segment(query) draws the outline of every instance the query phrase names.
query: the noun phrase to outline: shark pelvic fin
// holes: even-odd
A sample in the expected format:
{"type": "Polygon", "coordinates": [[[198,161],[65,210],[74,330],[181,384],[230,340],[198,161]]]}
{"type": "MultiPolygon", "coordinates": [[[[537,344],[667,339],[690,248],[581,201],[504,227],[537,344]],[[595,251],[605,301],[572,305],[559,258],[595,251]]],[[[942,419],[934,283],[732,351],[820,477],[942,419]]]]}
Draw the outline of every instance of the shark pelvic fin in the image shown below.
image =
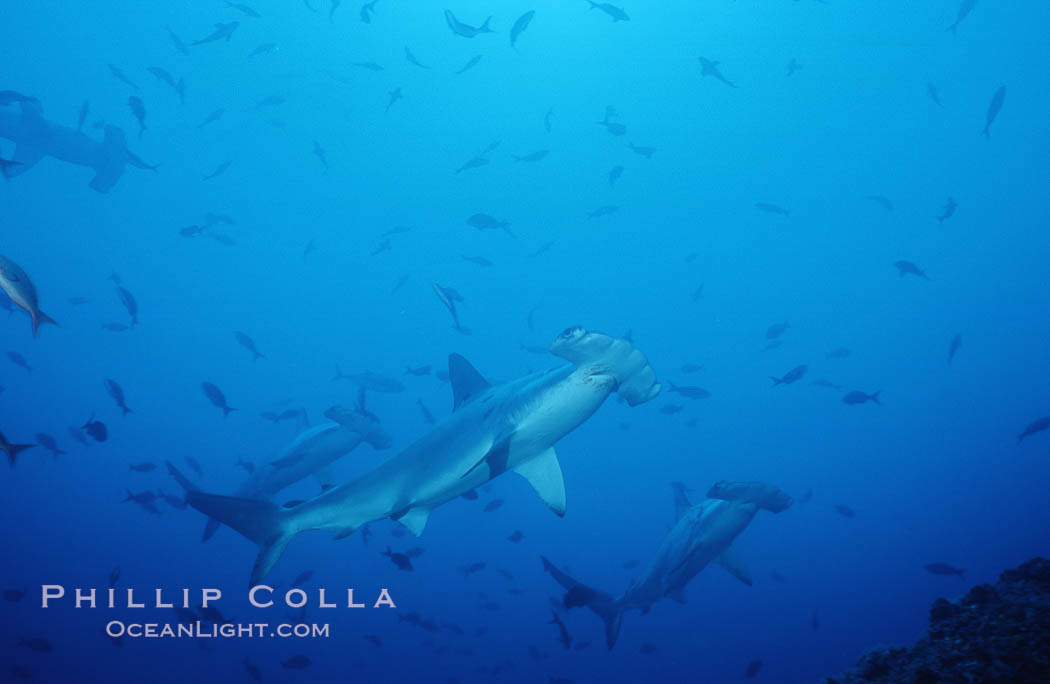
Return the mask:
{"type": "Polygon", "coordinates": [[[732,548],[728,548],[715,560],[732,575],[748,586],[752,586],[752,579],[750,573],[732,548]]]}
{"type": "Polygon", "coordinates": [[[404,525],[412,534],[418,537],[423,533],[431,510],[426,508],[417,507],[410,509],[398,518],[397,521],[404,525]]]}
{"type": "Polygon", "coordinates": [[[555,450],[551,448],[534,458],[516,467],[515,471],[526,479],[547,506],[559,516],[564,516],[566,509],[566,496],[562,472],[555,450]]]}
{"type": "Polygon", "coordinates": [[[448,363],[449,378],[453,393],[453,411],[457,410],[463,405],[479,394],[488,389],[491,385],[466,359],[458,354],[453,353],[449,356],[448,363]]]}

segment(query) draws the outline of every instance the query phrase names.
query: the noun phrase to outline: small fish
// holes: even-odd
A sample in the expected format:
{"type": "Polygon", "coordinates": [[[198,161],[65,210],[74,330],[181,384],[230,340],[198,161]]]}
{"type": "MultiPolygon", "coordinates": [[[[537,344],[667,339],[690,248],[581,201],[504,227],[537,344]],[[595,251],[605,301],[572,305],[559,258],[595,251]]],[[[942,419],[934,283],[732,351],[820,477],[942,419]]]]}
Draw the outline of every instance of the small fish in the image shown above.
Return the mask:
{"type": "Polygon", "coordinates": [[[509,231],[510,222],[502,221],[495,218],[490,215],[482,213],[477,213],[467,218],[467,224],[479,230],[488,230],[501,229],[509,231]]]}
{"type": "Polygon", "coordinates": [[[816,609],[814,609],[811,615],[811,620],[810,622],[812,631],[818,631],[820,624],[818,613],[816,609]]]}
{"type": "Polygon", "coordinates": [[[898,269],[898,273],[900,277],[904,277],[906,275],[912,275],[929,280],[927,274],[912,262],[905,260],[900,260],[893,263],[894,267],[898,269]]]}
{"type": "Polygon", "coordinates": [[[482,25],[478,27],[471,26],[458,20],[451,11],[446,9],[444,13],[448,27],[457,35],[467,38],[473,38],[480,34],[493,32],[489,27],[490,17],[486,18],[482,25]]]}
{"type": "Polygon", "coordinates": [[[390,108],[398,101],[402,99],[402,91],[400,87],[399,87],[389,92],[389,99],[386,107],[384,112],[389,112],[390,108]]]}
{"type": "Polygon", "coordinates": [[[318,158],[324,167],[328,167],[327,155],[325,151],[320,144],[316,141],[313,142],[312,154],[318,158]]]}
{"type": "Polygon", "coordinates": [[[252,338],[245,333],[235,330],[234,335],[238,343],[253,355],[253,361],[260,359],[266,359],[265,355],[259,352],[252,338]]]}
{"type": "Polygon", "coordinates": [[[39,326],[43,324],[59,325],[56,321],[42,312],[39,307],[38,294],[36,288],[24,270],[16,263],[0,254],[0,287],[13,304],[26,311],[30,315],[33,336],[37,338],[39,326]]]}
{"type": "Polygon", "coordinates": [[[711,397],[711,393],[707,390],[701,387],[693,386],[679,386],[669,382],[669,391],[680,395],[689,399],[698,400],[706,399],[711,397]]]}
{"type": "Polygon", "coordinates": [[[961,333],[957,333],[952,339],[949,345],[948,356],[948,363],[950,366],[962,343],[961,333]]]}
{"type": "Polygon", "coordinates": [[[370,2],[363,4],[360,10],[360,20],[364,23],[371,23],[372,17],[374,13],[374,8],[378,0],[373,0],[370,2]]]}
{"type": "Polygon", "coordinates": [[[205,181],[213,179],[221,175],[229,168],[232,163],[232,160],[225,160],[218,165],[212,172],[204,176],[203,179],[205,181]]]}
{"type": "Polygon", "coordinates": [[[553,109],[548,109],[544,117],[544,125],[545,131],[549,134],[552,130],[552,121],[553,109]]]}
{"type": "Polygon", "coordinates": [[[737,88],[736,84],[726,79],[719,69],[719,62],[707,59],[701,56],[697,58],[702,68],[702,76],[710,76],[722,82],[730,87],[737,88]]]}
{"type": "Polygon", "coordinates": [[[119,299],[126,309],[131,320],[131,326],[138,325],[138,305],[136,300],[132,293],[122,286],[118,285],[116,288],[119,299]]]}
{"type": "Polygon", "coordinates": [[[407,367],[405,373],[407,375],[412,375],[417,377],[430,375],[432,371],[432,365],[424,365],[416,368],[407,367]]]}
{"type": "Polygon", "coordinates": [[[619,207],[614,205],[604,205],[588,213],[588,218],[598,218],[607,216],[616,213],[619,209],[619,207]]]}
{"type": "Polygon", "coordinates": [[[104,385],[107,392],[122,411],[122,415],[126,416],[127,414],[133,411],[126,406],[124,392],[121,386],[115,381],[111,379],[104,379],[104,385]]]}
{"type": "Polygon", "coordinates": [[[766,334],[766,339],[770,340],[779,338],[791,327],[789,321],[786,320],[782,323],[771,324],[767,329],[766,334]]]}
{"type": "Polygon", "coordinates": [[[13,444],[7,441],[6,437],[0,432],[0,452],[6,454],[9,462],[9,466],[13,468],[18,455],[24,451],[37,446],[36,444],[13,444]]]}
{"type": "Polygon", "coordinates": [[[894,211],[894,206],[891,200],[882,195],[870,195],[865,198],[878,204],[884,209],[888,211],[894,211]]]}
{"type": "Polygon", "coordinates": [[[986,121],[982,133],[986,138],[990,138],[990,128],[992,124],[996,119],[1003,105],[1006,92],[1006,86],[1000,86],[993,95],[986,113],[986,121]]]}
{"type": "Polygon", "coordinates": [[[927,84],[927,94],[932,101],[939,107],[944,107],[940,99],[939,90],[933,83],[929,82],[927,84]]]}
{"type": "Polygon", "coordinates": [[[410,559],[405,554],[394,552],[388,547],[386,551],[381,554],[389,558],[401,571],[413,571],[413,567],[410,559]]]}
{"type": "Polygon", "coordinates": [[[106,425],[100,421],[96,421],[93,416],[80,428],[84,431],[97,442],[104,442],[108,437],[108,431],[106,425]]]}
{"type": "Polygon", "coordinates": [[[825,358],[829,360],[834,359],[843,359],[849,357],[852,353],[850,349],[844,347],[840,347],[830,351],[825,354],[825,358]]]}
{"type": "Polygon", "coordinates": [[[844,517],[852,519],[856,517],[856,513],[849,507],[845,505],[839,504],[834,505],[834,510],[844,517]]]}
{"type": "Polygon", "coordinates": [[[482,59],[482,55],[478,54],[480,55],[476,55],[467,61],[462,68],[455,72],[456,76],[462,74],[471,69],[479,63],[482,59]]]}
{"type": "Polygon", "coordinates": [[[114,322],[104,323],[101,327],[106,330],[112,332],[123,332],[129,330],[130,326],[122,323],[114,322]]]}
{"type": "Polygon", "coordinates": [[[941,214],[936,218],[941,225],[944,221],[953,216],[957,208],[957,202],[951,197],[949,197],[941,214]]]}
{"type": "Polygon", "coordinates": [[[226,399],[219,387],[209,382],[203,382],[201,386],[203,392],[208,400],[215,406],[223,410],[224,419],[232,412],[238,410],[227,405],[226,399]]]}
{"type": "Polygon", "coordinates": [[[657,653],[659,649],[654,643],[646,641],[647,642],[643,642],[639,649],[640,654],[649,655],[657,653]]]}
{"type": "Polygon", "coordinates": [[[492,267],[493,263],[485,257],[479,256],[462,256],[463,261],[464,260],[482,267],[492,267]]]}
{"type": "Polygon", "coordinates": [[[227,1],[225,3],[228,8],[235,9],[248,17],[257,18],[262,18],[262,16],[255,10],[251,7],[245,4],[235,3],[227,1]]]}
{"type": "Polygon", "coordinates": [[[503,505],[504,501],[503,499],[497,499],[492,500],[485,505],[482,512],[493,512],[499,509],[503,505]]]}
{"type": "Polygon", "coordinates": [[[761,660],[756,660],[749,663],[744,672],[744,677],[749,679],[755,677],[759,673],[762,668],[763,664],[761,660]]]}
{"type": "Polygon", "coordinates": [[[784,339],[773,339],[768,341],[762,349],[763,352],[768,351],[779,348],[783,343],[784,339]]]}
{"type": "Polygon", "coordinates": [[[869,394],[858,390],[854,390],[847,393],[842,399],[843,403],[851,405],[863,404],[870,401],[876,404],[882,405],[879,399],[880,391],[869,394]]]}
{"type": "Polygon", "coordinates": [[[223,116],[226,110],[222,109],[218,109],[211,112],[197,127],[198,129],[202,129],[206,126],[211,123],[220,120],[223,116]]]}
{"type": "Polygon", "coordinates": [[[463,171],[488,165],[490,160],[480,156],[475,156],[456,169],[457,174],[463,171]]]}
{"type": "Polygon", "coordinates": [[[610,187],[614,187],[616,182],[621,178],[624,171],[624,166],[614,166],[610,171],[608,175],[608,182],[610,187]]]}
{"type": "MultiPolygon", "coordinates": [[[[554,241],[548,241],[531,253],[529,255],[530,258],[534,258],[542,255],[548,252],[554,245],[554,241]]],[[[530,330],[532,329],[530,325],[530,330]]]]}
{"type": "Polygon", "coordinates": [[[790,211],[775,204],[764,202],[755,203],[756,208],[765,213],[781,215],[787,217],[790,215],[790,211]]]}
{"type": "Polygon", "coordinates": [[[156,464],[151,462],[145,462],[141,463],[135,464],[129,466],[129,470],[136,472],[144,473],[153,472],[156,468],[156,464]]]}
{"type": "Polygon", "coordinates": [[[83,434],[83,432],[75,427],[71,426],[67,428],[67,434],[76,441],[80,444],[86,447],[91,445],[86,439],[83,434]]]}
{"type": "Polygon", "coordinates": [[[685,409],[682,405],[674,404],[667,404],[660,408],[660,413],[664,415],[674,415],[685,409]]]}
{"type": "Polygon", "coordinates": [[[35,437],[37,444],[49,451],[53,457],[68,453],[58,447],[57,443],[54,437],[46,433],[37,433],[35,437]]]}
{"type": "Polygon", "coordinates": [[[508,536],[507,540],[512,543],[520,543],[524,538],[524,533],[519,530],[515,530],[512,534],[508,536]]]}
{"type": "Polygon", "coordinates": [[[366,635],[362,638],[377,647],[382,647],[382,642],[380,637],[376,635],[366,635]]]}
{"type": "Polygon", "coordinates": [[[955,34],[958,26],[972,11],[975,7],[977,3],[977,0],[962,0],[958,8],[956,17],[954,22],[946,28],[946,31],[955,34]]]}
{"type": "Polygon", "coordinates": [[[569,649],[573,639],[569,634],[565,625],[556,612],[552,611],[552,618],[547,624],[555,624],[559,630],[559,635],[558,639],[565,649],[569,649]]]}
{"type": "Polygon", "coordinates": [[[839,385],[834,383],[826,379],[821,378],[813,381],[812,383],[814,386],[823,387],[829,388],[837,391],[843,388],[839,385]]]}
{"type": "Polygon", "coordinates": [[[466,577],[467,576],[474,574],[482,570],[486,567],[486,562],[476,562],[472,564],[460,569],[466,577]]]}
{"type": "Polygon", "coordinates": [[[684,374],[690,374],[698,372],[703,370],[704,366],[701,364],[690,363],[686,363],[680,367],[680,371],[684,374]]]}
{"type": "Polygon", "coordinates": [[[37,652],[46,653],[52,652],[53,648],[52,644],[47,640],[40,638],[34,638],[28,639],[20,638],[16,646],[23,646],[29,649],[37,652]]]}
{"type": "Polygon", "coordinates": [[[239,25],[238,21],[226,23],[216,23],[213,31],[205,37],[192,43],[191,46],[195,46],[215,41],[224,40],[228,42],[239,25]]]}
{"type": "Polygon", "coordinates": [[[419,61],[407,46],[404,49],[404,53],[408,62],[420,68],[425,69],[431,69],[431,67],[424,64],[419,61]]]}
{"type": "Polygon", "coordinates": [[[110,72],[114,77],[137,91],[140,90],[139,86],[132,81],[118,68],[112,64],[107,64],[108,68],[110,72]]]}
{"type": "Polygon", "coordinates": [[[9,602],[16,603],[21,601],[26,596],[26,590],[8,589],[3,592],[4,599],[9,602]]]}
{"type": "Polygon", "coordinates": [[[277,47],[276,43],[270,42],[269,43],[265,43],[258,46],[250,53],[249,52],[249,57],[253,57],[258,56],[263,54],[267,54],[274,51],[277,47]]]}
{"type": "Polygon", "coordinates": [[[796,58],[791,58],[787,66],[787,71],[786,75],[789,77],[798,71],[802,69],[802,65],[798,62],[796,58]]]}
{"type": "Polygon", "coordinates": [[[940,575],[956,575],[961,579],[965,579],[965,570],[943,563],[936,562],[924,565],[924,567],[929,573],[940,575]]]}
{"type": "Polygon", "coordinates": [[[534,162],[544,160],[549,154],[549,150],[539,150],[522,156],[512,155],[512,156],[516,162],[534,162]]]}
{"type": "Polygon", "coordinates": [[[167,32],[172,43],[178,52],[187,56],[190,54],[186,45],[177,34],[176,35],[170,27],[166,27],[167,32]]]}
{"type": "Polygon", "coordinates": [[[170,72],[161,67],[151,66],[145,69],[156,78],[162,82],[167,84],[173,88],[176,88],[176,81],[170,72]]]}
{"type": "Polygon", "coordinates": [[[245,461],[239,457],[234,466],[240,467],[245,470],[248,475],[253,475],[255,471],[255,466],[253,463],[245,461]]]}
{"type": "Polygon", "coordinates": [[[775,387],[782,384],[791,384],[801,379],[805,374],[808,369],[807,365],[803,364],[792,369],[781,378],[770,377],[775,387]]]}
{"type": "Polygon", "coordinates": [[[588,0],[591,9],[598,9],[608,15],[614,23],[620,21],[629,21],[630,19],[624,10],[609,3],[599,3],[592,0],[588,0]]]}
{"type": "Polygon", "coordinates": [[[649,160],[658,149],[654,147],[644,146],[637,146],[630,142],[629,143],[629,148],[635,153],[649,160]]]}
{"type": "Polygon", "coordinates": [[[1028,424],[1022,432],[1018,436],[1018,443],[1019,443],[1028,437],[1040,432],[1047,430],[1050,426],[1050,416],[1046,416],[1035,420],[1028,424]]]}
{"type": "Polygon", "coordinates": [[[32,369],[24,356],[17,352],[9,351],[7,355],[10,360],[14,365],[18,366],[31,373],[32,369]]]}
{"type": "Polygon", "coordinates": [[[513,24],[510,30],[510,41],[511,47],[516,49],[516,43],[522,32],[525,31],[534,17],[536,11],[530,10],[521,15],[513,24]]]}

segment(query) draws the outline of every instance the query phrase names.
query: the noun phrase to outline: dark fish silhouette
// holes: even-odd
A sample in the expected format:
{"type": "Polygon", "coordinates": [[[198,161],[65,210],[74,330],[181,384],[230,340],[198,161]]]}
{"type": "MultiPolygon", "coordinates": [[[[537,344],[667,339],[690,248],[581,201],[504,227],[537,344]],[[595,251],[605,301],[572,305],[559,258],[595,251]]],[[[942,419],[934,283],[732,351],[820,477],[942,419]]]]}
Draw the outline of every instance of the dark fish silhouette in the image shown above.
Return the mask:
{"type": "Polygon", "coordinates": [[[126,309],[131,320],[131,326],[138,325],[138,305],[136,299],[127,289],[122,286],[118,285],[116,289],[120,300],[126,309]]]}
{"type": "Polygon", "coordinates": [[[936,217],[939,223],[943,223],[947,219],[953,216],[957,208],[957,204],[953,198],[949,197],[941,214],[936,217]]]}
{"type": "Polygon", "coordinates": [[[756,208],[765,213],[781,215],[787,217],[790,215],[790,211],[775,204],[764,202],[755,203],[756,208]]]}
{"type": "Polygon", "coordinates": [[[400,87],[398,87],[393,90],[389,92],[389,98],[388,102],[384,111],[389,112],[390,108],[398,101],[402,99],[402,91],[400,87]]]}
{"type": "Polygon", "coordinates": [[[419,61],[407,46],[403,49],[408,62],[420,68],[426,69],[430,69],[431,67],[424,64],[419,61]]]}
{"type": "Polygon", "coordinates": [[[927,85],[927,93],[931,100],[939,107],[943,107],[943,104],[941,102],[938,88],[932,83],[928,82],[927,85]]]}
{"type": "Polygon", "coordinates": [[[210,34],[203,38],[192,43],[191,46],[195,46],[215,41],[224,40],[228,42],[239,25],[238,21],[224,23],[216,23],[215,28],[210,34]]]}
{"type": "Polygon", "coordinates": [[[126,406],[125,395],[121,386],[115,381],[111,379],[104,379],[104,385],[107,392],[122,411],[122,415],[126,416],[127,414],[133,411],[126,406]]]}
{"type": "Polygon", "coordinates": [[[1046,416],[1035,420],[1028,424],[1024,430],[1018,436],[1018,443],[1019,443],[1028,437],[1040,432],[1047,430],[1050,426],[1050,416],[1046,416]]]}
{"type": "Polygon", "coordinates": [[[394,552],[388,547],[386,551],[381,554],[389,558],[401,571],[413,571],[413,567],[410,558],[404,554],[396,552],[394,552]]]}
{"type": "Polygon", "coordinates": [[[782,323],[771,324],[767,329],[766,334],[766,339],[775,339],[780,337],[791,327],[788,321],[786,320],[782,323]]]}
{"type": "Polygon", "coordinates": [[[749,679],[755,677],[759,673],[762,668],[763,664],[761,660],[756,660],[749,663],[744,672],[744,677],[749,679]]]}
{"type": "Polygon", "coordinates": [[[178,52],[184,55],[190,55],[189,51],[186,45],[177,34],[176,35],[170,27],[166,27],[167,32],[172,43],[178,52]]]}
{"type": "Polygon", "coordinates": [[[961,333],[957,333],[952,339],[949,345],[948,356],[948,364],[950,365],[961,346],[962,342],[961,333]]]}
{"type": "Polygon", "coordinates": [[[610,171],[608,175],[608,182],[610,187],[614,187],[616,182],[620,179],[624,171],[624,166],[614,166],[610,171]]]}
{"type": "Polygon", "coordinates": [[[629,21],[630,19],[624,10],[609,3],[599,3],[592,0],[587,0],[590,5],[590,9],[598,9],[609,16],[610,16],[614,23],[618,21],[629,21]]]}
{"type": "Polygon", "coordinates": [[[482,55],[478,54],[480,55],[476,55],[467,61],[462,68],[455,72],[456,76],[462,74],[469,70],[478,64],[482,60],[482,55]]]}
{"type": "Polygon", "coordinates": [[[899,260],[893,264],[898,270],[899,277],[903,277],[906,275],[912,275],[929,280],[929,279],[925,272],[912,262],[905,260],[899,260]]]}
{"type": "Polygon", "coordinates": [[[669,382],[669,387],[668,391],[678,394],[689,399],[698,400],[706,399],[711,397],[711,393],[707,390],[701,387],[695,386],[679,386],[669,382]]]}
{"type": "Polygon", "coordinates": [[[9,351],[7,355],[9,359],[14,365],[18,366],[31,373],[32,369],[24,356],[17,352],[9,351]]]}
{"type": "Polygon", "coordinates": [[[108,437],[108,431],[106,425],[100,421],[95,421],[93,415],[85,424],[81,426],[82,430],[86,431],[89,436],[97,442],[104,442],[108,437]]]}
{"type": "Polygon", "coordinates": [[[38,446],[35,444],[13,444],[7,441],[6,437],[0,431],[0,452],[6,454],[9,462],[9,466],[13,469],[17,456],[25,450],[38,446]]]}
{"type": "Polygon", "coordinates": [[[251,337],[244,333],[236,330],[234,333],[235,338],[239,344],[253,354],[253,361],[261,358],[266,359],[265,355],[259,352],[254,342],[251,337]]]}
{"type": "Polygon", "coordinates": [[[702,68],[702,76],[710,76],[718,80],[731,87],[736,88],[736,84],[726,79],[719,69],[719,62],[717,61],[709,60],[701,56],[698,60],[702,68]]]}
{"type": "Polygon", "coordinates": [[[483,213],[478,213],[468,217],[466,222],[471,226],[479,230],[489,230],[502,229],[510,233],[509,229],[510,223],[506,221],[499,220],[490,215],[483,213]]]}
{"type": "Polygon", "coordinates": [[[544,117],[544,128],[547,133],[551,133],[552,129],[552,122],[551,120],[553,112],[553,109],[548,109],[544,117]]]}
{"type": "Polygon", "coordinates": [[[196,128],[201,129],[211,123],[220,120],[223,116],[226,110],[222,109],[218,109],[211,112],[196,128]]]}
{"type": "Polygon", "coordinates": [[[151,462],[145,462],[137,464],[133,464],[129,466],[129,470],[136,472],[144,473],[153,472],[156,468],[156,464],[151,462]]]}
{"type": "Polygon", "coordinates": [[[588,213],[588,218],[598,218],[607,216],[616,213],[619,209],[619,207],[615,205],[604,205],[588,213]]]}
{"type": "Polygon", "coordinates": [[[549,150],[539,150],[535,152],[520,156],[516,155],[512,155],[516,162],[536,162],[545,159],[549,154],[549,150]]]}
{"type": "Polygon", "coordinates": [[[849,518],[856,518],[856,513],[850,507],[840,504],[834,505],[834,510],[844,517],[849,518]]]}
{"type": "Polygon", "coordinates": [[[484,512],[493,512],[498,509],[503,505],[504,501],[503,499],[497,499],[494,499],[487,503],[483,509],[484,512]]]}
{"type": "Polygon", "coordinates": [[[374,8],[378,0],[373,0],[370,2],[363,4],[360,10],[360,20],[365,23],[371,23],[372,17],[374,13],[374,8]]]}
{"type": "Polygon", "coordinates": [[[128,105],[133,115],[136,119],[139,125],[139,136],[140,138],[147,128],[145,121],[146,117],[146,113],[145,106],[141,98],[134,96],[130,96],[128,99],[128,105]]]}
{"type": "Polygon", "coordinates": [[[651,159],[652,155],[657,151],[657,148],[649,146],[637,146],[630,142],[629,143],[629,148],[635,153],[648,159],[651,159]]]}
{"type": "Polygon", "coordinates": [[[53,457],[68,453],[58,447],[57,442],[54,437],[46,433],[37,433],[35,437],[37,444],[50,452],[53,457]]]}
{"type": "Polygon", "coordinates": [[[825,354],[825,358],[829,360],[836,359],[841,359],[849,357],[851,354],[851,350],[847,348],[843,347],[839,347],[830,351],[825,354]]]}
{"type": "Polygon", "coordinates": [[[203,179],[205,181],[213,179],[221,175],[229,168],[232,163],[232,160],[225,160],[218,165],[212,172],[204,176],[203,179]]]}
{"type": "Polygon", "coordinates": [[[842,403],[853,405],[866,403],[870,401],[881,405],[879,398],[880,390],[870,394],[857,390],[849,392],[843,396],[842,403]]]}
{"type": "Polygon", "coordinates": [[[943,563],[938,562],[924,565],[924,567],[929,573],[940,575],[956,575],[961,579],[965,579],[965,570],[943,563]]]}
{"type": "Polygon", "coordinates": [[[10,602],[15,603],[20,602],[26,595],[26,590],[8,589],[3,592],[4,599],[10,602]]]}
{"type": "Polygon", "coordinates": [[[512,534],[508,536],[507,540],[513,543],[517,543],[521,542],[524,538],[524,533],[519,530],[515,530],[512,534]]]}
{"type": "Polygon", "coordinates": [[[227,405],[226,399],[222,391],[215,384],[208,382],[203,382],[201,386],[204,394],[209,401],[215,406],[223,410],[225,419],[231,412],[238,410],[227,405]]]}
{"type": "Polygon", "coordinates": [[[139,86],[128,78],[121,70],[112,64],[107,64],[108,68],[111,74],[117,79],[136,90],[140,90],[139,86]]]}
{"type": "Polygon", "coordinates": [[[486,567],[486,562],[476,562],[472,564],[460,569],[466,577],[467,576],[474,574],[480,571],[486,567]]]}
{"type": "Polygon", "coordinates": [[[774,387],[783,384],[791,384],[801,379],[805,374],[808,369],[807,365],[803,364],[792,369],[781,378],[770,377],[774,387]]]}
{"type": "Polygon", "coordinates": [[[891,200],[886,197],[882,195],[870,195],[865,198],[878,204],[883,208],[888,211],[893,211],[894,206],[891,200]]]}
{"type": "Polygon", "coordinates": [[[962,1],[958,8],[956,17],[953,23],[946,28],[947,32],[955,33],[959,24],[970,14],[977,4],[977,0],[962,0],[962,1]]]}
{"type": "Polygon", "coordinates": [[[990,138],[990,128],[992,124],[996,119],[1003,105],[1006,92],[1006,86],[1000,86],[994,94],[988,108],[986,115],[986,121],[982,133],[986,138],[990,138]]]}
{"type": "Polygon", "coordinates": [[[522,32],[525,31],[534,17],[536,11],[530,10],[521,15],[513,24],[510,31],[510,43],[512,48],[516,48],[516,43],[522,32]]]}
{"type": "Polygon", "coordinates": [[[412,375],[417,377],[430,375],[432,371],[432,365],[424,365],[416,368],[407,367],[405,373],[407,375],[412,375]]]}
{"type": "Polygon", "coordinates": [[[467,38],[472,38],[483,33],[488,33],[493,32],[489,27],[490,17],[486,18],[482,25],[477,27],[471,26],[458,20],[451,11],[446,9],[444,13],[448,27],[457,35],[467,38]]]}
{"type": "Polygon", "coordinates": [[[245,4],[235,3],[227,1],[225,3],[227,7],[235,9],[245,15],[254,18],[262,18],[262,16],[255,10],[251,7],[245,4]]]}
{"type": "Polygon", "coordinates": [[[274,51],[277,47],[276,43],[268,42],[270,43],[265,43],[258,46],[253,50],[249,53],[249,57],[253,57],[264,54],[267,54],[274,51]]]}

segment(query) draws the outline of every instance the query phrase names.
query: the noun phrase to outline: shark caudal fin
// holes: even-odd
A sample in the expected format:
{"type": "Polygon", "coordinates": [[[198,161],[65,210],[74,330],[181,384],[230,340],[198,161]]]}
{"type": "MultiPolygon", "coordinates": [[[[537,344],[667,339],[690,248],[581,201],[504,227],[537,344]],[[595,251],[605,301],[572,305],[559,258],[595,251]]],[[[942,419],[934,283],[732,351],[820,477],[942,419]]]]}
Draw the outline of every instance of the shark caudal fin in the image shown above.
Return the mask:
{"type": "Polygon", "coordinates": [[[270,502],[266,501],[202,493],[198,491],[187,492],[187,503],[199,511],[231,527],[260,546],[251,574],[250,586],[258,585],[274,566],[286,547],[298,530],[289,524],[291,519],[289,513],[270,502]]]}
{"type": "Polygon", "coordinates": [[[581,327],[568,328],[552,343],[550,352],[579,366],[587,365],[595,367],[596,371],[604,372],[614,376],[617,382],[617,391],[631,407],[649,401],[659,394],[661,387],[654,371],[643,354],[634,348],[631,342],[622,338],[616,338],[600,333],[590,332],[581,327]]]}
{"type": "Polygon", "coordinates": [[[730,501],[736,501],[753,503],[759,507],[774,513],[779,513],[790,507],[793,503],[792,497],[774,486],[759,482],[745,482],[721,481],[714,484],[707,494],[708,498],[730,501]]]}
{"type": "Polygon", "coordinates": [[[620,630],[624,608],[621,602],[610,595],[592,588],[576,580],[556,567],[546,557],[541,556],[543,567],[566,591],[563,601],[566,608],[586,606],[601,618],[605,624],[606,642],[609,651],[613,648],[617,640],[620,630]]]}

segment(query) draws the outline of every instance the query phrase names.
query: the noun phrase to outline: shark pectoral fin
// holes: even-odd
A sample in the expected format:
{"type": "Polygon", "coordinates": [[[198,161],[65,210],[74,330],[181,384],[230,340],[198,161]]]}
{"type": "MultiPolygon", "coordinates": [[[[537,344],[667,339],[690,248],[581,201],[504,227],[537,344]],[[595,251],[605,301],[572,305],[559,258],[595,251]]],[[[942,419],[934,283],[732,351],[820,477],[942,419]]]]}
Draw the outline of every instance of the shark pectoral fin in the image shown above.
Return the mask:
{"type": "Polygon", "coordinates": [[[421,535],[425,528],[431,509],[418,507],[410,509],[396,519],[396,520],[405,526],[411,533],[417,537],[421,535]]]}
{"type": "Polygon", "coordinates": [[[516,467],[515,471],[527,480],[547,506],[559,516],[564,516],[566,509],[566,497],[562,471],[555,450],[551,448],[534,458],[516,467]]]}
{"type": "Polygon", "coordinates": [[[748,586],[752,586],[752,579],[750,573],[732,548],[728,548],[715,560],[732,575],[748,586]]]}
{"type": "Polygon", "coordinates": [[[488,389],[491,385],[465,358],[457,354],[450,354],[448,361],[449,378],[453,393],[454,406],[453,411],[457,410],[474,397],[488,389]]]}
{"type": "Polygon", "coordinates": [[[323,492],[334,487],[336,482],[335,477],[334,467],[330,465],[319,470],[314,474],[323,492]]]}

